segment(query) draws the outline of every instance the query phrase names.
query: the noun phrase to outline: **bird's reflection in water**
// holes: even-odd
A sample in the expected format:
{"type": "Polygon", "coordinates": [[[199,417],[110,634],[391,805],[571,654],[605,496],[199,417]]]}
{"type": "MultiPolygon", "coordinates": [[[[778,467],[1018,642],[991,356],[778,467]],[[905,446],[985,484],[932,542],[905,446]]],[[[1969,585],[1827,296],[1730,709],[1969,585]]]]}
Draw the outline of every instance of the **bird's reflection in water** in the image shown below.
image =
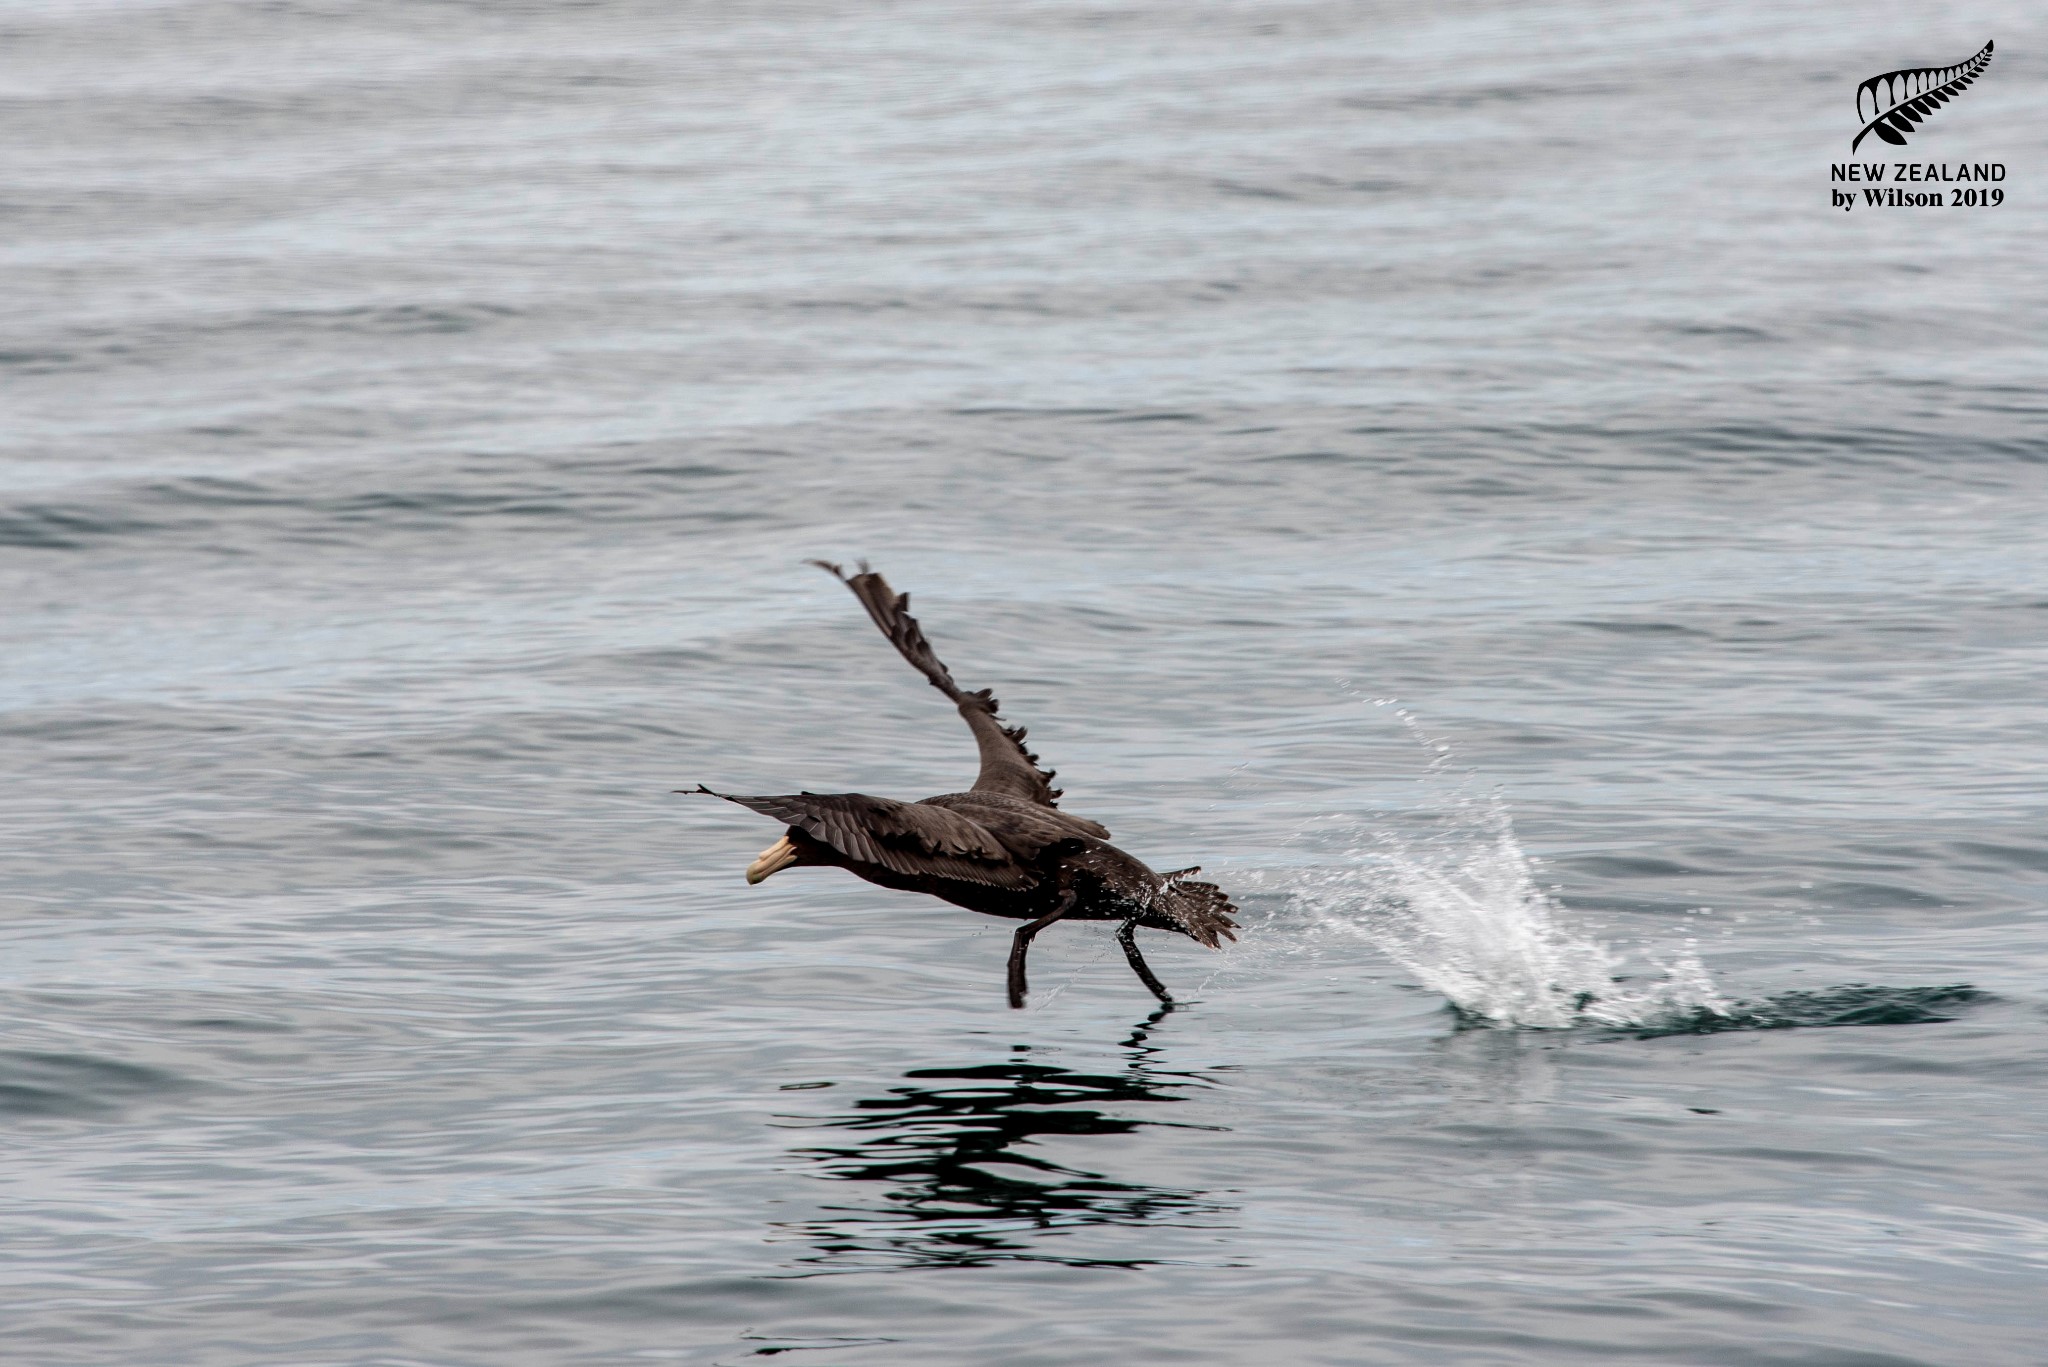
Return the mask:
{"type": "Polygon", "coordinates": [[[1148,1127],[1221,1128],[1113,1113],[1110,1108],[1181,1101],[1183,1090],[1211,1085],[1199,1074],[1155,1069],[1146,1035],[1170,1010],[1155,1011],[1124,1043],[1127,1065],[1119,1072],[1087,1073],[1031,1062],[1025,1045],[1003,1062],[913,1070],[885,1096],[857,1101],[849,1112],[822,1118],[787,1118],[793,1125],[862,1135],[857,1143],[797,1149],[833,1180],[882,1185],[872,1201],[828,1207],[825,1217],[780,1228],[813,1245],[818,1252],[797,1261],[813,1270],[983,1265],[999,1261],[1046,1261],[1079,1266],[1139,1267],[1159,1259],[1107,1257],[1064,1251],[1052,1239],[1087,1227],[1161,1225],[1210,1228],[1227,1209],[1195,1191],[1127,1182],[1057,1163],[1029,1151],[1041,1140],[1124,1135],[1148,1127]]]}

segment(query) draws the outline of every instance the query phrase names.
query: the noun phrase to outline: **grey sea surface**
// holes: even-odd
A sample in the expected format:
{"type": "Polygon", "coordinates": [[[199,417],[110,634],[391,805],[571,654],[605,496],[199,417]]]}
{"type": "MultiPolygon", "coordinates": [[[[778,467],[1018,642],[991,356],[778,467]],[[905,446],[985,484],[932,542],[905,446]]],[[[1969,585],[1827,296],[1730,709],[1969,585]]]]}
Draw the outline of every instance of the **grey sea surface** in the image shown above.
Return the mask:
{"type": "Polygon", "coordinates": [[[2048,537],[2048,58],[2040,6],[1197,3],[958,5],[11,0],[0,7],[0,764],[0,1357],[27,1367],[498,1367],[552,1364],[1348,1364],[2011,1367],[2048,1361],[2048,537]],[[967,687],[992,686],[1085,813],[1158,869],[1200,863],[1243,908],[1242,941],[1220,953],[1148,933],[1147,954],[1184,1004],[1159,1013],[1098,924],[1041,935],[1028,1010],[1003,1004],[1008,925],[821,869],[741,881],[774,825],[681,788],[942,793],[972,774],[970,738],[810,557],[876,561],[967,687]],[[1999,208],[1830,209],[1863,76],[1966,58],[1991,38],[1990,71],[1885,157],[2005,165],[1999,208]]]}

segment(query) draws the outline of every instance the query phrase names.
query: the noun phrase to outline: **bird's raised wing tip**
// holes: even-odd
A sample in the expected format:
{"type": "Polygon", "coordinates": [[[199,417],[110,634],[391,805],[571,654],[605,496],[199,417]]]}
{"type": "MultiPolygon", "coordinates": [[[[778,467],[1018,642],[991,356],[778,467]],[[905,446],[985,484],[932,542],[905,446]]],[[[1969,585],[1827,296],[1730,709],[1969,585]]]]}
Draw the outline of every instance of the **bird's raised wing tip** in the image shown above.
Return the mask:
{"type": "Polygon", "coordinates": [[[841,564],[820,558],[807,558],[804,563],[821,569],[831,574],[843,583],[850,585],[853,580],[873,573],[869,562],[863,559],[856,562],[856,569],[854,575],[848,575],[841,564]]]}
{"type": "Polygon", "coordinates": [[[1025,746],[1023,729],[1005,726],[998,718],[999,705],[990,689],[963,692],[933,651],[916,619],[909,613],[910,594],[897,592],[863,559],[858,573],[848,577],[839,566],[821,560],[810,561],[841,579],[902,656],[959,709],[976,739],[982,765],[974,787],[975,791],[994,791],[1051,807],[1061,794],[1051,786],[1052,773],[1039,769],[1036,755],[1025,746]]]}

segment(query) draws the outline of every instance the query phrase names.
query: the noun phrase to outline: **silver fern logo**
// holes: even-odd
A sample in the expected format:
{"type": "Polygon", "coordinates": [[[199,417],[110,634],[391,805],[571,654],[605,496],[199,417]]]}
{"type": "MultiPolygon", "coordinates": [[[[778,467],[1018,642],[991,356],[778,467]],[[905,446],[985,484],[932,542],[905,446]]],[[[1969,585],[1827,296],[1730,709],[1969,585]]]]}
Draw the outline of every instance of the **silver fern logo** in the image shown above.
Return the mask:
{"type": "Polygon", "coordinates": [[[1918,123],[1969,86],[1988,66],[1993,56],[1993,43],[1988,40],[1981,50],[1967,60],[1949,67],[1903,69],[1868,78],[1856,88],[1857,115],[1863,125],[1850,146],[1853,155],[1865,137],[1874,134],[1889,145],[1904,146],[1918,123]]]}

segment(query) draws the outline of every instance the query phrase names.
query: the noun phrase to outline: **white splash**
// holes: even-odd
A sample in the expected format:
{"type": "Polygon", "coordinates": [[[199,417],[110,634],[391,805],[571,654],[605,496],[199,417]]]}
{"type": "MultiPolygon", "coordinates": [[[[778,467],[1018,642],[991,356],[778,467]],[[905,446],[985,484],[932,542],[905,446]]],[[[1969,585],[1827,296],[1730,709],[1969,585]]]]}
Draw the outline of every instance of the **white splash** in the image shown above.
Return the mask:
{"type": "Polygon", "coordinates": [[[1577,1025],[1654,1026],[1728,1008],[1688,939],[1675,951],[1635,954],[1660,976],[1640,981],[1618,975],[1630,959],[1571,925],[1568,909],[1538,886],[1535,866],[1517,843],[1505,804],[1497,797],[1455,801],[1435,832],[1415,841],[1390,832],[1349,830],[1349,845],[1330,867],[1302,876],[1292,888],[1295,903],[1309,914],[1315,933],[1361,936],[1472,1019],[1497,1026],[1554,1029],[1577,1025]]]}

